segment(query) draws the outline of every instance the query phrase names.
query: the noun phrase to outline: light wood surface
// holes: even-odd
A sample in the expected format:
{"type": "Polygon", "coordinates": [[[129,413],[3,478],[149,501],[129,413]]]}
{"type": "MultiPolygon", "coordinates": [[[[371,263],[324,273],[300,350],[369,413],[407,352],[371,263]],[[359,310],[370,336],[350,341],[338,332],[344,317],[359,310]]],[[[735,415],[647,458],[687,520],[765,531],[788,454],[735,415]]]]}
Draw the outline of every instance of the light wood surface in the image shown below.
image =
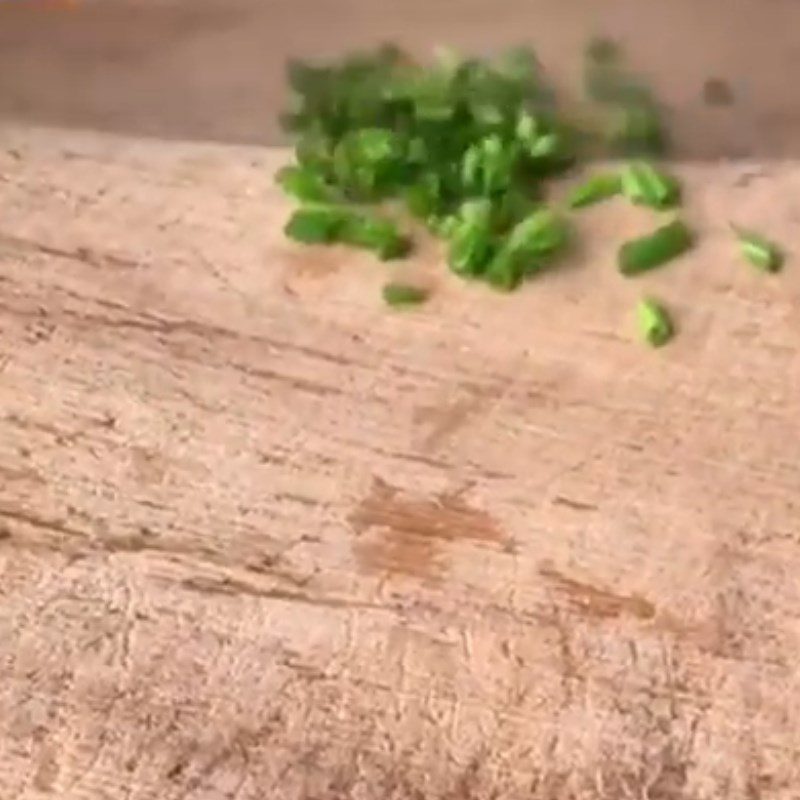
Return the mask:
{"type": "Polygon", "coordinates": [[[8,128],[0,134],[0,798],[70,800],[563,800],[792,800],[800,789],[800,535],[797,530],[800,499],[800,276],[791,261],[783,276],[761,276],[735,257],[727,222],[752,225],[791,247],[798,228],[800,169],[791,164],[694,167],[683,175],[700,245],[688,258],[640,281],[623,281],[614,270],[617,243],[652,226],[653,216],[615,201],[576,218],[584,249],[571,263],[508,297],[450,278],[435,247],[426,244],[412,265],[396,268],[348,251],[300,250],[285,242],[279,230],[289,208],[270,184],[282,152],[8,128]],[[654,353],[635,342],[631,314],[636,299],[650,291],[673,307],[681,331],[673,345],[654,353]],[[421,310],[401,314],[382,307],[379,286],[397,268],[431,283],[434,299],[421,310]]]}

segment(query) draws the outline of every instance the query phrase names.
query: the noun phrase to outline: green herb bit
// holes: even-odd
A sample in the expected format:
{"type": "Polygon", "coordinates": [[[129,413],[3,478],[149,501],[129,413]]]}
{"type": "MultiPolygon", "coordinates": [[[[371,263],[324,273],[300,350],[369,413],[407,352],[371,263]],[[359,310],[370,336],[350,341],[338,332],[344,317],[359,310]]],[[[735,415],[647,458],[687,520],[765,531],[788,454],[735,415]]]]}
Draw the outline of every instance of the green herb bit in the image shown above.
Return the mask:
{"type": "Polygon", "coordinates": [[[468,191],[488,196],[508,189],[513,179],[513,173],[518,157],[518,152],[513,143],[505,142],[499,135],[493,134],[485,137],[468,148],[464,156],[462,167],[462,180],[468,191]]]}
{"type": "Polygon", "coordinates": [[[736,235],[738,239],[740,250],[745,259],[762,271],[772,273],[780,270],[784,261],[783,252],[773,243],[759,234],[733,226],[736,235]]]}
{"type": "Polygon", "coordinates": [[[546,115],[534,115],[524,109],[517,117],[515,129],[515,137],[528,161],[522,161],[531,173],[536,175],[551,174],[564,171],[575,159],[576,130],[546,115]]]}
{"type": "Polygon", "coordinates": [[[518,140],[523,143],[530,146],[541,134],[541,123],[536,116],[525,109],[519,113],[516,124],[515,133],[518,140]]]}
{"type": "Polygon", "coordinates": [[[680,219],[659,228],[650,234],[624,243],[618,251],[618,269],[624,276],[632,276],[658,267],[688,251],[693,243],[692,233],[680,219]]]}
{"type": "Polygon", "coordinates": [[[563,251],[568,243],[569,232],[565,221],[550,209],[544,208],[536,211],[514,227],[507,238],[506,247],[514,251],[527,253],[541,257],[551,257],[563,251]]]}
{"type": "Polygon", "coordinates": [[[455,214],[447,214],[439,215],[433,214],[425,222],[428,229],[432,234],[442,239],[449,240],[461,222],[455,214]]]}
{"type": "Polygon", "coordinates": [[[565,149],[564,145],[560,136],[554,132],[550,132],[541,135],[532,142],[528,151],[531,158],[538,159],[544,159],[553,158],[563,153],[565,149]]]}
{"type": "Polygon", "coordinates": [[[333,141],[321,131],[315,129],[304,132],[298,140],[295,149],[296,160],[300,166],[317,170],[320,174],[330,177],[332,170],[332,162],[334,147],[333,141]]]}
{"type": "Polygon", "coordinates": [[[494,252],[494,245],[492,233],[492,206],[488,200],[472,200],[463,203],[457,217],[452,221],[447,223],[445,232],[449,241],[449,253],[448,260],[451,270],[459,275],[474,277],[483,273],[494,252]]]}
{"type": "Polygon", "coordinates": [[[346,219],[338,234],[338,241],[373,251],[383,260],[387,260],[406,256],[410,249],[410,240],[400,232],[394,222],[388,219],[364,212],[351,212],[346,219]]]}
{"type": "Polygon", "coordinates": [[[638,302],[636,311],[639,330],[641,338],[647,343],[654,347],[660,347],[667,343],[674,334],[674,328],[670,316],[662,304],[652,299],[644,299],[638,302]]]}
{"type": "Polygon", "coordinates": [[[333,169],[338,183],[348,194],[356,199],[374,199],[382,195],[401,178],[405,163],[405,143],[400,135],[389,130],[378,128],[363,128],[347,133],[335,148],[333,156],[333,169]]]}
{"type": "Polygon", "coordinates": [[[429,172],[421,176],[417,182],[407,188],[405,192],[405,198],[408,209],[412,216],[422,220],[426,220],[439,215],[445,206],[444,193],[441,177],[437,173],[429,172]]]}
{"type": "Polygon", "coordinates": [[[313,65],[297,60],[290,60],[287,65],[287,74],[288,82],[292,90],[303,96],[321,92],[325,87],[332,72],[331,68],[313,65]]]}
{"type": "Polygon", "coordinates": [[[489,265],[485,277],[490,284],[502,290],[510,291],[519,284],[523,277],[532,275],[540,271],[554,257],[564,251],[568,243],[569,235],[568,228],[562,219],[549,209],[540,209],[515,226],[508,235],[489,265]]]}
{"type": "Polygon", "coordinates": [[[634,204],[642,205],[657,209],[664,209],[672,207],[677,204],[680,198],[680,185],[674,177],[657,169],[647,162],[636,162],[623,168],[621,175],[621,185],[622,193],[634,204]]]}
{"type": "Polygon", "coordinates": [[[310,167],[300,166],[286,166],[276,173],[276,181],[282,188],[286,194],[303,202],[330,202],[336,199],[336,192],[326,181],[320,172],[310,167]]]}
{"type": "Polygon", "coordinates": [[[592,176],[583,184],[575,188],[568,197],[568,206],[573,209],[579,209],[591,205],[620,194],[622,190],[622,183],[619,175],[612,173],[603,173],[592,176]]]}
{"type": "Polygon", "coordinates": [[[318,206],[305,206],[295,210],[286,225],[284,231],[287,237],[296,241],[307,244],[324,244],[336,242],[348,216],[348,211],[337,207],[320,205],[318,206]]]}
{"type": "Polygon", "coordinates": [[[398,283],[389,283],[384,286],[382,290],[382,296],[386,304],[395,307],[406,307],[420,304],[426,301],[428,297],[428,292],[422,288],[408,284],[398,283]]]}
{"type": "Polygon", "coordinates": [[[532,213],[537,205],[536,201],[531,197],[530,193],[520,188],[512,188],[494,201],[492,212],[494,229],[498,233],[505,233],[532,213]]]}
{"type": "Polygon", "coordinates": [[[428,123],[447,123],[451,121],[456,110],[459,77],[463,68],[463,62],[455,55],[452,61],[441,61],[431,70],[416,70],[409,78],[406,88],[407,98],[411,105],[417,121],[428,123]]]}
{"type": "MultiPolygon", "coordinates": [[[[526,270],[526,263],[521,253],[508,249],[501,249],[493,258],[487,268],[484,275],[487,282],[495,288],[502,291],[512,291],[517,287],[524,277],[526,270]]],[[[538,263],[534,260],[528,259],[527,265],[532,265],[538,263]]]]}

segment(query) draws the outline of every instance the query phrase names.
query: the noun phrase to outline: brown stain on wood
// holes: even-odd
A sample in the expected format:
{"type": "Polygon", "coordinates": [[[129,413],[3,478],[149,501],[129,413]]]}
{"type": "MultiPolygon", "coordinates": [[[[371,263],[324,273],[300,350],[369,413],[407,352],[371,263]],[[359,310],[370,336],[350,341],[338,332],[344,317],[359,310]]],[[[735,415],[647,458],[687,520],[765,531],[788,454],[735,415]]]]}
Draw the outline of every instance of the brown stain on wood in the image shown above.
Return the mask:
{"type": "Polygon", "coordinates": [[[613,619],[622,616],[632,616],[641,620],[650,620],[655,617],[656,609],[654,604],[639,595],[622,595],[564,575],[551,566],[545,565],[540,568],[540,574],[554,585],[555,589],[567,598],[569,605],[585,617],[600,620],[613,619]]]}
{"type": "Polygon", "coordinates": [[[585,512],[597,510],[597,506],[591,503],[559,495],[553,498],[552,503],[555,505],[565,507],[575,511],[585,512]]]}
{"type": "Polygon", "coordinates": [[[513,542],[507,537],[488,513],[468,505],[460,492],[439,493],[431,498],[412,496],[376,477],[369,493],[350,514],[348,521],[358,538],[354,545],[354,553],[359,564],[366,570],[392,574],[400,574],[429,580],[441,578],[446,571],[444,559],[447,544],[466,541],[480,545],[493,544],[505,549],[513,548],[513,542]]]}

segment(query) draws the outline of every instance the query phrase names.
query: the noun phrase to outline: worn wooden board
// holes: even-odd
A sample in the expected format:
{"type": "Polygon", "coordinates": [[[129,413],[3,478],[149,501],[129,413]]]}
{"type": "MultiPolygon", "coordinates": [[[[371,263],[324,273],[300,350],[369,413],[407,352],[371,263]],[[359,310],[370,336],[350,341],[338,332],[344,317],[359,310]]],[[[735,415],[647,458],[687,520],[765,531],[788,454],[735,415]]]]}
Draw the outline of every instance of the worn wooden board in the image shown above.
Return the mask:
{"type": "Polygon", "coordinates": [[[646,280],[624,282],[612,268],[615,244],[653,222],[616,202],[580,215],[585,250],[575,262],[508,298],[451,279],[429,244],[409,268],[435,288],[430,305],[401,314],[382,308],[378,290],[391,268],[349,251],[297,251],[279,233],[287,208],[269,182],[282,152],[6,128],[0,145],[0,797],[131,800],[538,799],[789,800],[800,792],[800,540],[797,529],[800,477],[800,279],[794,264],[780,277],[760,276],[735,258],[726,224],[732,218],[794,244],[800,207],[800,169],[791,164],[694,167],[686,173],[690,216],[704,236],[695,254],[646,280]],[[629,312],[642,292],[655,292],[675,309],[681,330],[673,346],[652,353],[633,341],[629,312]]]}

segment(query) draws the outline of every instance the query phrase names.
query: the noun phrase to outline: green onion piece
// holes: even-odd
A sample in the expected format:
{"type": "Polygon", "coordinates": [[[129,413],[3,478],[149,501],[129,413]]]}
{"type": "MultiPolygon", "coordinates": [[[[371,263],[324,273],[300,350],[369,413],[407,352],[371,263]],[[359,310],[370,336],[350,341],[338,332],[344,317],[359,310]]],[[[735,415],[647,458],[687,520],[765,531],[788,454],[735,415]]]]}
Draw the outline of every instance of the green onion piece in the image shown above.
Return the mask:
{"type": "Polygon", "coordinates": [[[591,177],[583,184],[575,188],[568,197],[568,204],[570,208],[577,209],[585,207],[620,194],[622,187],[620,175],[611,173],[602,173],[591,177]]]}
{"type": "Polygon", "coordinates": [[[547,133],[541,135],[531,143],[528,153],[532,158],[548,158],[556,155],[564,150],[560,135],[553,133],[547,133]]]}
{"type": "Polygon", "coordinates": [[[348,215],[346,211],[337,207],[319,205],[321,206],[306,206],[295,210],[284,228],[285,235],[295,241],[307,244],[320,244],[336,242],[348,215]]]}
{"type": "Polygon", "coordinates": [[[333,152],[333,169],[338,183],[352,198],[372,200],[382,196],[400,179],[404,168],[405,143],[401,135],[389,130],[378,128],[360,128],[349,132],[340,140],[333,152]]]}
{"type": "Polygon", "coordinates": [[[397,283],[389,283],[384,286],[382,290],[382,296],[386,304],[395,307],[401,307],[421,304],[427,300],[429,294],[426,290],[419,287],[407,284],[397,283]]]}
{"type": "Polygon", "coordinates": [[[562,252],[568,244],[569,232],[565,221],[550,209],[544,208],[536,211],[513,228],[508,237],[506,245],[508,249],[519,252],[523,252],[542,257],[551,257],[562,252]]]}
{"type": "Polygon", "coordinates": [[[527,193],[521,189],[512,189],[494,200],[493,204],[492,213],[494,230],[498,233],[505,233],[532,213],[537,205],[536,201],[527,193]]]}
{"type": "Polygon", "coordinates": [[[691,232],[681,220],[676,220],[659,228],[650,234],[624,243],[618,251],[618,269],[624,276],[632,276],[658,267],[686,252],[693,245],[693,237],[691,232]]]}
{"type": "Polygon", "coordinates": [[[636,309],[639,332],[642,339],[653,347],[659,347],[667,343],[672,337],[674,333],[674,327],[667,311],[660,303],[652,299],[643,299],[638,304],[636,309]]]}
{"type": "Polygon", "coordinates": [[[565,250],[569,240],[569,232],[565,222],[550,209],[540,209],[516,225],[507,236],[486,270],[485,279],[496,288],[507,291],[515,289],[524,277],[533,275],[545,267],[548,262],[565,250]]]}
{"type": "Polygon", "coordinates": [[[444,205],[442,183],[440,176],[435,173],[428,173],[421,176],[417,182],[406,189],[405,196],[407,208],[412,215],[418,219],[425,220],[440,213],[444,205]]]}
{"type": "Polygon", "coordinates": [[[657,169],[647,162],[637,162],[624,167],[621,173],[621,183],[622,193],[634,204],[642,205],[657,209],[664,209],[672,207],[677,204],[680,198],[680,186],[675,178],[657,169]]]}
{"type": "Polygon", "coordinates": [[[434,235],[440,238],[449,239],[453,234],[460,223],[456,215],[437,215],[433,214],[426,221],[427,229],[434,235]]]}
{"type": "Polygon", "coordinates": [[[317,130],[310,130],[299,137],[295,149],[295,155],[299,165],[321,171],[329,177],[332,171],[333,143],[329,137],[317,130]]]}
{"type": "MultiPolygon", "coordinates": [[[[487,282],[496,289],[503,291],[512,291],[519,285],[525,274],[525,261],[521,253],[505,249],[498,252],[487,267],[484,276],[487,282]]],[[[527,262],[531,267],[539,263],[534,258],[527,262]]]]}
{"type": "Polygon", "coordinates": [[[529,146],[540,136],[540,123],[536,116],[526,110],[522,110],[518,116],[515,129],[516,138],[521,142],[529,146]]]}
{"type": "Polygon", "coordinates": [[[760,235],[734,226],[734,230],[738,239],[740,250],[745,259],[763,272],[776,272],[780,270],[784,261],[784,256],[782,252],[776,245],[760,235]]]}
{"type": "Polygon", "coordinates": [[[338,241],[373,251],[383,260],[397,258],[407,255],[410,249],[410,240],[400,232],[395,223],[388,219],[364,212],[355,213],[351,212],[347,217],[338,234],[338,241]]]}
{"type": "Polygon", "coordinates": [[[484,271],[493,255],[494,247],[492,232],[492,206],[488,200],[472,200],[463,204],[456,219],[447,224],[446,234],[449,241],[448,261],[452,271],[463,276],[478,276],[484,271]]]}
{"type": "Polygon", "coordinates": [[[463,184],[469,192],[488,196],[508,189],[513,180],[513,174],[518,158],[518,150],[513,144],[506,142],[496,133],[482,139],[468,148],[463,158],[461,175],[463,184]]]}
{"type": "Polygon", "coordinates": [[[286,166],[276,173],[276,181],[282,188],[286,194],[303,202],[330,202],[336,199],[337,193],[327,182],[319,170],[309,166],[286,166]]]}

